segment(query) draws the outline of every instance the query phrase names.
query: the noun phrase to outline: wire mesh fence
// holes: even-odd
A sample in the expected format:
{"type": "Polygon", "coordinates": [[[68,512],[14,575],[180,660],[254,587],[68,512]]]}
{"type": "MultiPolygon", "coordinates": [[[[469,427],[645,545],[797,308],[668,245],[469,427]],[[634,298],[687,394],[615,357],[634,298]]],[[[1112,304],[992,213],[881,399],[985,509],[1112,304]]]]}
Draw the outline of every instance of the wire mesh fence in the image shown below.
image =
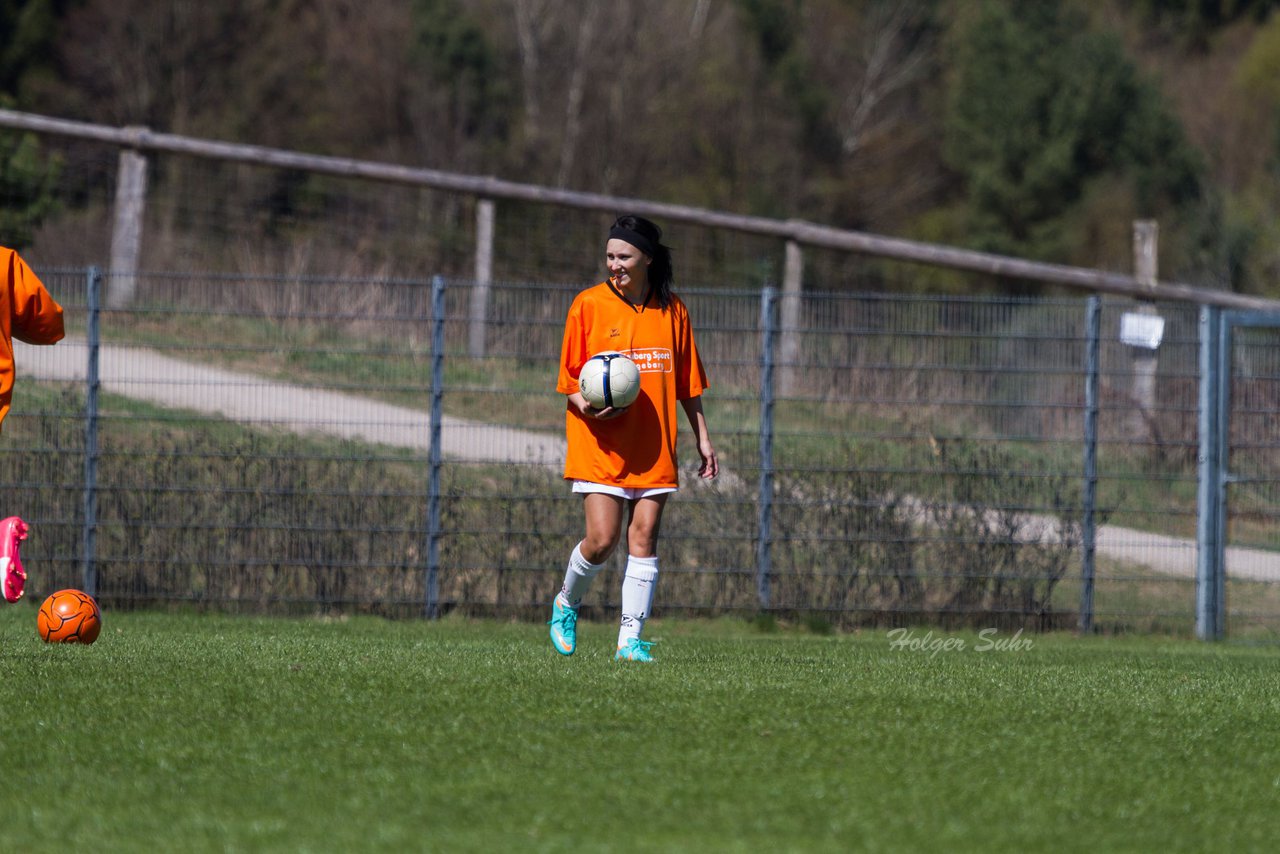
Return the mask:
{"type": "MultiPolygon", "coordinates": [[[[252,277],[222,274],[140,275],[130,307],[90,311],[86,270],[44,270],[44,281],[68,310],[69,338],[53,348],[19,348],[15,408],[5,426],[5,495],[34,528],[25,550],[33,594],[81,583],[91,563],[99,596],[116,607],[167,604],[274,612],[542,615],[582,528],[581,507],[562,481],[564,403],[553,386],[565,312],[580,285],[513,283],[490,285],[483,356],[468,355],[475,320],[469,280],[443,283],[439,465],[431,478],[432,281],[388,278],[252,277]],[[96,353],[98,384],[86,383],[96,353]],[[99,321],[95,347],[87,317],[99,321]]],[[[1087,606],[1095,629],[1191,631],[1195,617],[1197,315],[1193,305],[1156,305],[1166,330],[1157,352],[1121,343],[1121,318],[1137,308],[1123,299],[1101,303],[1095,490],[1085,492],[1087,300],[813,293],[772,314],[758,290],[685,289],[712,386],[705,408],[725,472],[711,485],[690,476],[697,453],[682,443],[683,485],[664,518],[659,609],[666,613],[767,613],[849,625],[930,623],[1074,627],[1087,606]],[[1084,598],[1085,513],[1097,520],[1091,597],[1084,598]]],[[[1274,338],[1261,331],[1237,339],[1235,459],[1248,478],[1233,485],[1229,564],[1232,631],[1268,634],[1278,627],[1274,519],[1276,378],[1274,338]]],[[[617,608],[621,566],[614,564],[584,603],[589,615],[617,608]]]]}
{"type": "Polygon", "coordinates": [[[1277,534],[1277,484],[1280,480],[1280,465],[1277,461],[1278,432],[1275,405],[1280,372],[1276,354],[1280,353],[1280,328],[1273,327],[1235,328],[1226,360],[1231,377],[1228,418],[1225,498],[1229,511],[1226,521],[1227,552],[1224,588],[1227,628],[1232,634],[1274,632],[1274,585],[1260,584],[1259,579],[1275,579],[1275,557],[1280,544],[1277,534]]]}

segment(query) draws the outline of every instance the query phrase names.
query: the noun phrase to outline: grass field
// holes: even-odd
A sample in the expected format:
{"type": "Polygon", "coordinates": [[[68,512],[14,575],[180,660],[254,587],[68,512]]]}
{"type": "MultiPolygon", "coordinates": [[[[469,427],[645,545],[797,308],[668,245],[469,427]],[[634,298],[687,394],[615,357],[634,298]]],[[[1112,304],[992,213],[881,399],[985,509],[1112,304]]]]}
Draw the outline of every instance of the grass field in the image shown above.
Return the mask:
{"type": "Polygon", "coordinates": [[[45,646],[35,638],[33,604],[0,607],[1,851],[187,851],[540,850],[589,851],[1103,850],[1260,851],[1280,837],[1280,774],[1274,747],[1280,740],[1279,649],[1152,639],[948,634],[923,630],[821,636],[784,629],[767,633],[742,622],[653,621],[658,666],[616,665],[610,658],[614,627],[586,623],[579,654],[567,660],[552,653],[541,625],[476,622],[313,621],[111,612],[94,647],[45,646]]]}

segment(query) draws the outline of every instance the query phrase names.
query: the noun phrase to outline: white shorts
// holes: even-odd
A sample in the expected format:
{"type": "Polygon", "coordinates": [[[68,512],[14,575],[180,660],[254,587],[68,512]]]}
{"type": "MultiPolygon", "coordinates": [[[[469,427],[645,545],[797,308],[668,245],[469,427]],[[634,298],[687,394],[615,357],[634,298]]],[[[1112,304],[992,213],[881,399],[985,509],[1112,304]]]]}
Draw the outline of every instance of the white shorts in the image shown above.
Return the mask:
{"type": "Polygon", "coordinates": [[[583,480],[573,480],[572,493],[584,494],[589,493],[602,493],[630,500],[634,500],[678,491],[676,487],[640,488],[621,487],[613,485],[601,484],[583,480]]]}

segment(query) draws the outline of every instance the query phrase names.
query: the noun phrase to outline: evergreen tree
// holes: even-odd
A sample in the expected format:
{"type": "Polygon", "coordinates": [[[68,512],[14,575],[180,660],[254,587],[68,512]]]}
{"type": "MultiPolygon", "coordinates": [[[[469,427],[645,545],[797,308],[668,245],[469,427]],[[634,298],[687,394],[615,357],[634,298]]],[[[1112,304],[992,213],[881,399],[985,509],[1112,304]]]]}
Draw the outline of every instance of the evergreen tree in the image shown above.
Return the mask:
{"type": "MultiPolygon", "coordinates": [[[[59,169],[58,159],[45,156],[37,135],[0,131],[0,244],[16,249],[26,248],[41,221],[55,206],[53,191],[59,169]]],[[[53,74],[50,64],[58,21],[68,3],[57,0],[0,0],[0,108],[13,109],[19,106],[22,93],[36,76],[53,74]]]]}
{"type": "Polygon", "coordinates": [[[500,145],[508,139],[510,131],[509,120],[513,106],[512,92],[505,81],[510,78],[509,70],[503,67],[484,27],[470,16],[458,0],[412,0],[413,27],[410,60],[425,73],[419,94],[423,110],[439,117],[441,127],[450,128],[455,136],[452,153],[459,163],[474,167],[478,161],[473,149],[500,145]]]}
{"type": "Polygon", "coordinates": [[[1142,80],[1117,38],[1089,31],[1082,18],[1053,3],[989,0],[959,34],[952,86],[945,119],[944,157],[961,178],[966,194],[965,226],[969,243],[985,250],[1059,260],[1069,256],[1063,224],[1095,181],[1106,180],[1132,185],[1134,214],[1148,218],[1194,206],[1200,199],[1202,164],[1156,89],[1142,80]]]}

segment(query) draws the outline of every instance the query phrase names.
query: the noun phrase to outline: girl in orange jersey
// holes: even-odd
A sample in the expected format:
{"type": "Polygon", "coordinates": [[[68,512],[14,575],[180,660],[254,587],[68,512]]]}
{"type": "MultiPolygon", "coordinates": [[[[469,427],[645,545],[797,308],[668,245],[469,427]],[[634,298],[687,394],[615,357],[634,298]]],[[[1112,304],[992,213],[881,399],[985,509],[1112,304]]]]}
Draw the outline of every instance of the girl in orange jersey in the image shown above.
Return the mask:
{"type": "MultiPolygon", "coordinates": [[[[32,344],[52,344],[64,337],[63,309],[50,295],[38,277],[14,250],[0,246],[0,423],[8,415],[15,377],[12,338],[32,344]]],[[[23,594],[26,575],[20,560],[19,543],[27,537],[28,525],[16,515],[0,521],[0,583],[5,601],[17,602],[23,594]]]]}
{"type": "Polygon", "coordinates": [[[653,662],[648,644],[639,638],[651,609],[658,572],[657,541],[666,500],[678,487],[676,451],[677,403],[682,407],[696,438],[701,478],[714,478],[718,472],[717,457],[708,432],[700,396],[709,385],[697,351],[687,309],[671,289],[673,275],[669,248],[661,244],[661,229],[647,219],[623,215],[611,227],[605,249],[610,278],[577,294],[566,319],[557,391],[567,396],[566,429],[568,447],[564,476],[583,497],[585,534],[570,556],[562,589],[554,600],[550,634],[554,647],[565,656],[576,649],[577,610],[587,589],[619,543],[624,517],[630,517],[627,525],[628,559],[622,589],[622,611],[617,660],[653,662]],[[630,356],[640,369],[641,394],[629,408],[594,410],[579,393],[577,379],[581,367],[594,353],[617,350],[630,356]]]}

